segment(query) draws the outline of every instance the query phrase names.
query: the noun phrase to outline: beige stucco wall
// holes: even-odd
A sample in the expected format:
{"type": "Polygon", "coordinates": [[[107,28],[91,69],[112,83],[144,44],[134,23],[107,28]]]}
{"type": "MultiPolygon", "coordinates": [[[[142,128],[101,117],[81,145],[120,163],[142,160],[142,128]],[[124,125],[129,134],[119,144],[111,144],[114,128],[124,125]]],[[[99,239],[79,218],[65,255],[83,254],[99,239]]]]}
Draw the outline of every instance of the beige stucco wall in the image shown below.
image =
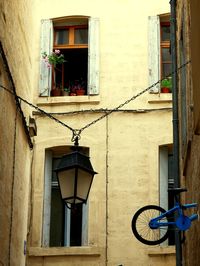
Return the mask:
{"type": "MultiPolygon", "coordinates": [[[[44,152],[46,148],[61,145],[72,145],[70,131],[54,121],[39,115],[35,115],[38,131],[37,137],[34,138],[33,172],[32,176],[29,213],[31,214],[30,235],[28,239],[28,265],[103,265],[113,266],[122,264],[127,266],[158,265],[174,265],[174,253],[156,246],[153,257],[148,246],[144,246],[135,239],[131,231],[131,220],[135,211],[142,206],[159,202],[158,153],[159,145],[172,144],[172,119],[170,110],[154,110],[171,107],[171,95],[152,95],[146,93],[123,107],[132,110],[131,112],[115,112],[83,131],[79,145],[89,147],[91,160],[95,170],[99,173],[95,178],[89,197],[89,248],[41,248],[43,210],[44,168],[44,152]],[[138,109],[154,109],[148,112],[138,111],[138,109]]],[[[148,48],[147,44],[148,16],[169,12],[169,6],[168,1],[110,1],[75,1],[67,3],[63,0],[53,1],[49,0],[37,1],[27,1],[23,0],[16,6],[17,1],[8,4],[6,0],[3,6],[6,15],[9,8],[18,10],[18,16],[13,15],[11,22],[15,19],[20,22],[24,31],[20,31],[17,38],[9,23],[7,26],[16,39],[17,47],[22,42],[24,54],[20,54],[18,59],[8,52],[10,59],[24,61],[24,72],[17,69],[18,61],[12,66],[16,81],[21,85],[21,72],[25,76],[26,84],[23,91],[18,91],[32,101],[31,92],[34,92],[34,103],[45,110],[51,112],[66,112],[86,109],[113,108],[148,86],[148,48]],[[38,98],[38,91],[40,47],[40,19],[62,17],[72,15],[83,15],[100,17],[100,96],[63,97],[59,99],[45,98],[38,98]]],[[[72,127],[78,129],[97,118],[103,113],[89,113],[74,115],[60,115],[56,117],[72,127]]],[[[5,35],[5,44],[9,43],[5,51],[9,51],[12,41],[6,33],[1,32],[1,36],[5,35]]]]}
{"type": "MultiPolygon", "coordinates": [[[[1,130],[0,139],[0,150],[1,154],[0,159],[0,229],[0,265],[12,265],[14,266],[25,265],[26,257],[26,245],[27,235],[29,231],[29,222],[28,215],[31,163],[32,153],[29,147],[19,111],[15,122],[16,112],[16,107],[14,97],[0,87],[0,126],[1,130]]],[[[31,35],[25,32],[27,28],[28,20],[31,27],[30,12],[31,9],[28,2],[20,1],[1,1],[0,6],[0,38],[8,63],[13,78],[17,93],[31,100],[31,92],[32,88],[31,75],[32,62],[31,61],[31,50],[30,48],[32,41],[29,40],[31,35]]],[[[2,60],[0,58],[0,84],[12,90],[8,79],[8,75],[5,71],[2,60]]],[[[22,104],[22,108],[27,121],[30,113],[29,108],[22,104]]]]}

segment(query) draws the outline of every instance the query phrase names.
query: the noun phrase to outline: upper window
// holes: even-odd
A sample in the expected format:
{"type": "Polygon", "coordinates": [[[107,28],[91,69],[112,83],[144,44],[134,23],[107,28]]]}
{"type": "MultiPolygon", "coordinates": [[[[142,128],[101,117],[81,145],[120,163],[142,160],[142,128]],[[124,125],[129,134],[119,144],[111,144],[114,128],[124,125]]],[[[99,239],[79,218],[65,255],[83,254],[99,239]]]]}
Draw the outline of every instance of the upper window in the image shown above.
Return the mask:
{"type": "Polygon", "coordinates": [[[42,21],[42,29],[41,50],[49,55],[58,53],[58,55],[62,54],[64,58],[64,62],[54,65],[48,68],[42,61],[41,63],[40,88],[40,96],[64,96],[68,95],[72,96],[81,95],[94,95],[99,93],[99,71],[98,67],[99,62],[98,49],[98,19],[85,17],[70,17],[65,19],[45,20],[42,21]]]}
{"type": "Polygon", "coordinates": [[[172,89],[172,80],[170,76],[169,76],[172,71],[172,64],[170,46],[170,14],[164,14],[164,15],[149,17],[149,27],[148,31],[149,39],[148,37],[149,53],[149,84],[150,86],[155,83],[161,79],[165,79],[161,83],[156,84],[150,91],[152,93],[166,93],[164,92],[170,93],[172,89]]]}

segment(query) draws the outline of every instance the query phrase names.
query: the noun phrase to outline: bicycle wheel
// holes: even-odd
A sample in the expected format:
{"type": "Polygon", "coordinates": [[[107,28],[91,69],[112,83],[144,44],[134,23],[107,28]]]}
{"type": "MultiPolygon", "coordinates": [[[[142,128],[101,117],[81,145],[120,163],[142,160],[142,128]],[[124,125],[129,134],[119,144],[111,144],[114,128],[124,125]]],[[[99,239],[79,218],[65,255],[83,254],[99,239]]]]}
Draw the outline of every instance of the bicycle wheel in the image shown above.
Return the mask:
{"type": "MultiPolygon", "coordinates": [[[[135,214],[132,219],[132,229],[133,233],[138,240],[144,244],[149,245],[156,245],[161,243],[167,239],[168,235],[168,230],[169,230],[168,226],[163,226],[156,229],[151,229],[149,225],[150,220],[156,217],[165,212],[165,210],[159,206],[153,205],[147,205],[138,210],[135,214]]],[[[168,220],[165,216],[162,220],[162,222],[168,222],[168,220]]]]}

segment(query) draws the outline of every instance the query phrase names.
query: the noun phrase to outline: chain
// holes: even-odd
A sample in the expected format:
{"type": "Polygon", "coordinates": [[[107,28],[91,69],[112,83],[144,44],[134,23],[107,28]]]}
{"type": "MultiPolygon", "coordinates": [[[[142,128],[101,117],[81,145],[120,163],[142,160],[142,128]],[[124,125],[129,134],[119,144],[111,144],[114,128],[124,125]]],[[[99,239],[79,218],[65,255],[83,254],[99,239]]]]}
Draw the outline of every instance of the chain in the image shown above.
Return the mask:
{"type": "Polygon", "coordinates": [[[174,71],[170,73],[170,74],[163,78],[159,80],[153,84],[137,94],[133,96],[127,100],[126,101],[115,108],[110,110],[95,120],[85,126],[80,129],[80,133],[84,130],[97,122],[106,117],[112,113],[118,110],[129,103],[137,98],[161,82],[168,77],[172,75],[177,72],[191,62],[191,60],[183,64],[178,68],[177,67],[177,71],[174,71]]]}
{"type": "Polygon", "coordinates": [[[142,91],[135,95],[130,98],[116,107],[110,110],[105,110],[105,114],[104,114],[98,118],[87,124],[83,127],[79,129],[74,129],[68,125],[59,120],[49,113],[46,112],[37,106],[31,103],[19,96],[14,94],[13,92],[1,85],[0,86],[1,87],[7,91],[12,94],[19,99],[35,109],[46,116],[65,127],[72,131],[72,142],[76,142],[75,141],[77,138],[80,139],[80,136],[82,132],[83,131],[96,123],[126,105],[154,87],[161,82],[166,78],[176,73],[181,69],[191,62],[191,60],[190,60],[180,66],[177,70],[170,73],[170,74],[163,78],[159,80],[150,86],[146,88],[142,91]]]}

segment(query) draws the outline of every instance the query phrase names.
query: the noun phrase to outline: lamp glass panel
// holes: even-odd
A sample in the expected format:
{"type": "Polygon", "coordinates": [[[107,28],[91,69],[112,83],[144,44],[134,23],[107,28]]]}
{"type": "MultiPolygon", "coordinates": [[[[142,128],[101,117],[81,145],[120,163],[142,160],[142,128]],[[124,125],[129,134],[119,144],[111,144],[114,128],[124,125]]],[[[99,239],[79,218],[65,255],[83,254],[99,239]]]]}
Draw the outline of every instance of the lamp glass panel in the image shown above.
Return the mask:
{"type": "Polygon", "coordinates": [[[77,197],[79,197],[83,199],[86,199],[88,194],[88,191],[90,187],[93,177],[93,174],[87,172],[81,169],[78,169],[78,176],[77,193],[77,197]]]}
{"type": "Polygon", "coordinates": [[[67,198],[72,197],[74,196],[74,192],[75,176],[75,169],[69,169],[58,173],[59,183],[62,196],[63,199],[67,198]]]}

